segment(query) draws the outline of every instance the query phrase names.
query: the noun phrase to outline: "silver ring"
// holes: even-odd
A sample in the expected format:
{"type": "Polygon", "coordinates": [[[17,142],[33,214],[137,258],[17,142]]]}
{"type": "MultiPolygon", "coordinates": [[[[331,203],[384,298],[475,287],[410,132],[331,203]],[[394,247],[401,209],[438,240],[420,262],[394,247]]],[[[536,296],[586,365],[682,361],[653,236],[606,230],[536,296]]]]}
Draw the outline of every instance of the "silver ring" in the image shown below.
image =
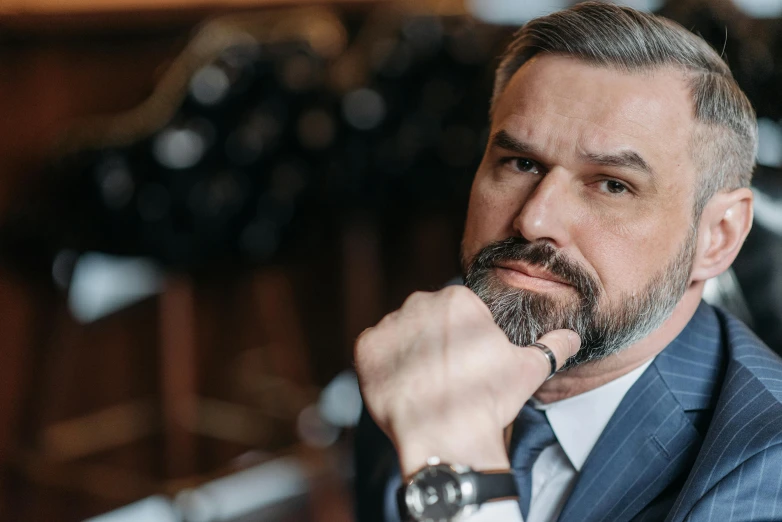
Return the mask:
{"type": "Polygon", "coordinates": [[[537,348],[545,355],[548,360],[550,364],[550,373],[546,380],[551,379],[555,374],[557,370],[557,362],[556,357],[552,350],[543,343],[535,342],[528,346],[537,348]]]}

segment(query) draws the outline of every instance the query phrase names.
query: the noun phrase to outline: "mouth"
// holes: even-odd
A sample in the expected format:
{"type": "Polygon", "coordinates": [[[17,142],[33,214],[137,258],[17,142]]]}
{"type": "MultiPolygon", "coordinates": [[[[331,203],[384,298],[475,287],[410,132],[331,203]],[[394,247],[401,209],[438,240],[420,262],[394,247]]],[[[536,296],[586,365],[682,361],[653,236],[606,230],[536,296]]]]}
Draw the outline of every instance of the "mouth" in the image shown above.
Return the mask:
{"type": "Polygon", "coordinates": [[[563,279],[542,268],[530,265],[522,261],[501,261],[496,264],[495,268],[502,279],[508,284],[512,286],[534,290],[545,290],[560,289],[573,286],[563,279]]]}

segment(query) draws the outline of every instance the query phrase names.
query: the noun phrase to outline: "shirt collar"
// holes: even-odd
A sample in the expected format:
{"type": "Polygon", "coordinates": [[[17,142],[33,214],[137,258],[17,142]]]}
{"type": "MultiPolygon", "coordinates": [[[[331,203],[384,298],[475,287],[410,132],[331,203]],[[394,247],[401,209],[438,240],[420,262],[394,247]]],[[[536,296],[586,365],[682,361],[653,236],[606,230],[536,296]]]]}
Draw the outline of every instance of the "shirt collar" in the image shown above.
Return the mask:
{"type": "Polygon", "coordinates": [[[624,375],[597,388],[567,399],[543,405],[532,399],[536,409],[545,411],[550,424],[557,439],[574,468],[579,472],[610,419],[626,394],[651,363],[653,359],[643,365],[624,375]]]}

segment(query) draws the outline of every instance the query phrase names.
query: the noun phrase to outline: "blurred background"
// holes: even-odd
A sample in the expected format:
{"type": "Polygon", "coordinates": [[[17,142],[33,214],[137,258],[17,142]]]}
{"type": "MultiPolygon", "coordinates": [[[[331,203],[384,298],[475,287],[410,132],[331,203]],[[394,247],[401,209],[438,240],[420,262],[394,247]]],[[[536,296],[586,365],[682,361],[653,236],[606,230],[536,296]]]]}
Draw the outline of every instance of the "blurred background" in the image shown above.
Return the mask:
{"type": "MultiPolygon", "coordinates": [[[[0,0],[0,521],[102,521],[352,521],[352,431],[362,407],[351,363],[353,339],[416,290],[435,290],[459,273],[458,252],[469,186],[487,137],[487,109],[496,57],[516,27],[528,19],[573,4],[567,0],[347,0],[317,3],[287,0],[0,0]]],[[[774,350],[782,351],[782,45],[782,0],[635,0],[622,3],[668,16],[703,36],[724,55],[761,118],[755,228],[732,273],[710,293],[739,313],[774,350]]]]}

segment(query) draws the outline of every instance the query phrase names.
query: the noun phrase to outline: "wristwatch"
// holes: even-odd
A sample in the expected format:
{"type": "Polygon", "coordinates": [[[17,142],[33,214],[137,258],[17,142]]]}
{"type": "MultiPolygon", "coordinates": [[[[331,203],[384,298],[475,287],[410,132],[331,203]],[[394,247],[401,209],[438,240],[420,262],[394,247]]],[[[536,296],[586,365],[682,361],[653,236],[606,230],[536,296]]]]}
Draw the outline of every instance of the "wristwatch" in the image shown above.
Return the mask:
{"type": "Polygon", "coordinates": [[[511,470],[475,471],[466,466],[441,463],[438,457],[431,457],[425,466],[404,481],[397,493],[397,502],[402,520],[418,522],[452,522],[461,520],[475,513],[483,503],[518,498],[517,484],[511,470]]]}

